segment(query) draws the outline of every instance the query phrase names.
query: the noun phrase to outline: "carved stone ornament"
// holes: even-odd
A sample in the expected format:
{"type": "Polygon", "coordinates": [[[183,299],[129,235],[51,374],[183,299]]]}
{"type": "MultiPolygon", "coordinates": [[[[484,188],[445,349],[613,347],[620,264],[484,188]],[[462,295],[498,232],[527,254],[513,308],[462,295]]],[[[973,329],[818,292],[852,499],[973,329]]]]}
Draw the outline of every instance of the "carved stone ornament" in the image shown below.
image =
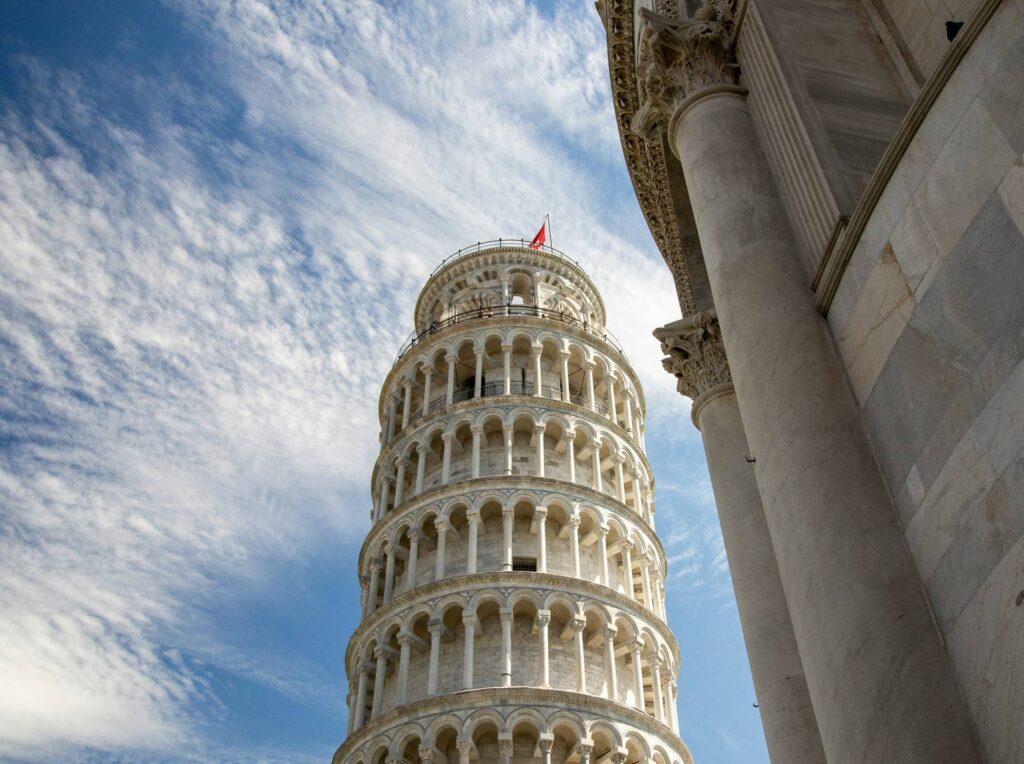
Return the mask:
{"type": "Polygon", "coordinates": [[[732,382],[731,375],[718,321],[713,311],[706,311],[656,331],[656,335],[661,341],[662,351],[668,355],[662,361],[664,369],[677,378],[677,391],[693,400],[714,387],[732,382]]]}
{"type": "Polygon", "coordinates": [[[642,101],[632,120],[631,130],[649,140],[664,132],[676,107],[690,95],[716,85],[735,85],[738,68],[733,47],[735,26],[734,19],[734,0],[706,0],[692,19],[683,20],[660,15],[645,9],[641,10],[641,49],[640,64],[637,69],[638,85],[642,101]]]}
{"type": "MultiPolygon", "coordinates": [[[[598,9],[606,30],[612,98],[624,156],[637,198],[657,246],[673,275],[682,315],[689,315],[696,311],[690,276],[683,252],[679,221],[673,203],[666,163],[670,155],[663,139],[647,141],[631,129],[634,117],[640,107],[634,38],[634,0],[601,0],[598,9]]],[[[658,8],[664,13],[678,18],[677,3],[662,3],[658,8]]]]}

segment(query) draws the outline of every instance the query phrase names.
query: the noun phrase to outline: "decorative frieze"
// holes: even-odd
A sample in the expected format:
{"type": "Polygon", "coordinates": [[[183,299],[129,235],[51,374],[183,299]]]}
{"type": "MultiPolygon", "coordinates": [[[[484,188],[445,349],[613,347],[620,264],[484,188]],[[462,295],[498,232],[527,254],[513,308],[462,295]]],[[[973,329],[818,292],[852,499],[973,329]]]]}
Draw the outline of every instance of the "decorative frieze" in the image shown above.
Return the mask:
{"type": "Polygon", "coordinates": [[[694,400],[712,388],[732,382],[731,375],[718,321],[714,311],[706,311],[656,330],[655,335],[661,342],[662,351],[668,355],[662,361],[664,369],[677,378],[677,390],[681,394],[694,400]]]}

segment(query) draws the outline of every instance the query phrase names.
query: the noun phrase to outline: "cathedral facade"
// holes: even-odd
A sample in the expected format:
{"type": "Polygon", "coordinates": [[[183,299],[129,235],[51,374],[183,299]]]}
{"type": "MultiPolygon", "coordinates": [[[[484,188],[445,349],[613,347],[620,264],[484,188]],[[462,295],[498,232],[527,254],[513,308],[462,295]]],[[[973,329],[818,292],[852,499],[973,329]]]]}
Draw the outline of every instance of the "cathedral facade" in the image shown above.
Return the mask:
{"type": "Polygon", "coordinates": [[[415,329],[384,382],[380,400],[381,447],[372,479],[372,524],[356,563],[362,584],[362,619],[347,647],[349,734],[335,755],[334,764],[469,764],[567,764],[693,764],[680,735],[676,706],[679,647],[665,620],[666,557],[654,528],[654,479],[645,454],[645,401],[640,383],[615,339],[605,330],[605,308],[598,290],[578,264],[555,249],[499,240],[459,251],[433,273],[421,291],[415,311],[415,329]]]}
{"type": "Polygon", "coordinates": [[[675,281],[681,312],[655,331],[704,443],[769,752],[774,762],[1024,762],[1024,298],[1024,3],[1019,0],[598,0],[607,38],[613,100],[624,153],[639,203],[675,281]]]}

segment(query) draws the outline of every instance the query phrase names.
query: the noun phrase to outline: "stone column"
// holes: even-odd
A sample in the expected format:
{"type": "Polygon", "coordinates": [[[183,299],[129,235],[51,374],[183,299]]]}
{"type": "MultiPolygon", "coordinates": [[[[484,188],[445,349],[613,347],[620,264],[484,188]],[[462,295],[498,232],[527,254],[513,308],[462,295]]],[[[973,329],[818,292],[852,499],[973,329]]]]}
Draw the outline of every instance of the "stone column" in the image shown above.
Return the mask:
{"type": "Polygon", "coordinates": [[[353,731],[362,727],[365,721],[366,699],[368,688],[368,681],[369,667],[366,662],[361,662],[354,715],[353,731]]]}
{"type": "Polygon", "coordinates": [[[651,587],[650,570],[651,559],[646,553],[640,557],[639,563],[641,570],[642,591],[645,605],[648,609],[654,611],[653,595],[651,587]]]}
{"type": "Polygon", "coordinates": [[[513,547],[514,507],[504,507],[502,511],[503,527],[503,571],[512,571],[513,547]]]}
{"type": "Polygon", "coordinates": [[[511,764],[511,758],[513,742],[510,736],[503,736],[499,733],[498,743],[499,759],[500,764],[511,764]]]}
{"type": "Polygon", "coordinates": [[[387,427],[385,441],[385,445],[389,444],[394,437],[396,426],[396,402],[393,397],[389,397],[387,409],[387,427]]]}
{"type": "Polygon", "coordinates": [[[428,672],[428,683],[427,694],[435,697],[438,693],[438,678],[440,646],[441,636],[444,629],[443,624],[435,620],[431,620],[427,626],[431,636],[430,654],[428,672]]]}
{"type": "Polygon", "coordinates": [[[627,542],[623,547],[621,552],[623,561],[624,579],[624,583],[625,593],[630,599],[635,600],[635,592],[633,576],[631,552],[631,544],[627,542]]]}
{"type": "Polygon", "coordinates": [[[584,619],[574,618],[571,624],[574,631],[574,635],[576,666],[576,691],[582,693],[586,693],[585,659],[583,633],[585,626],[584,619]]]}
{"type": "Polygon", "coordinates": [[[674,678],[666,686],[667,692],[668,708],[671,727],[678,735],[679,732],[678,712],[677,703],[677,685],[674,678]]]}
{"type": "Polygon", "coordinates": [[[435,528],[437,531],[437,541],[435,553],[435,581],[442,580],[445,575],[446,559],[446,539],[447,531],[449,526],[447,521],[443,519],[435,519],[435,528]]]}
{"type": "Polygon", "coordinates": [[[561,367],[561,373],[562,401],[567,403],[571,401],[569,385],[569,377],[568,362],[570,354],[567,350],[560,351],[561,367]]]}
{"type": "Polygon", "coordinates": [[[386,603],[390,601],[393,595],[395,568],[395,551],[389,542],[385,547],[385,578],[384,585],[383,602],[386,603]]]}
{"type": "Polygon", "coordinates": [[[505,395],[511,395],[511,354],[512,346],[508,344],[502,344],[503,356],[503,370],[504,392],[505,395]]]}
{"type": "Polygon", "coordinates": [[[374,693],[371,708],[371,720],[375,719],[380,715],[382,707],[384,683],[386,675],[388,649],[379,645],[375,650],[376,664],[376,668],[374,688],[374,693]]]}
{"type": "Polygon", "coordinates": [[[463,682],[462,683],[463,689],[473,689],[475,627],[477,619],[475,614],[467,615],[463,614],[464,634],[463,682]]]}
{"type": "Polygon", "coordinates": [[[825,756],[801,661],[753,467],[729,369],[718,323],[712,311],[672,323],[655,331],[667,356],[662,365],[677,378],[678,392],[694,401],[690,416],[702,436],[760,714],[769,753],[774,761],[799,762],[825,762],[825,756]]]}
{"type": "Polygon", "coordinates": [[[393,479],[390,475],[382,475],[380,497],[377,516],[377,521],[382,520],[386,514],[390,495],[390,485],[393,479]]]}
{"type": "Polygon", "coordinates": [[[610,581],[607,551],[607,538],[609,531],[608,526],[599,526],[595,529],[598,539],[598,547],[600,583],[604,586],[610,587],[610,581]]]}
{"type": "Polygon", "coordinates": [[[409,555],[407,560],[406,583],[406,590],[410,590],[416,586],[417,576],[418,554],[418,549],[421,532],[415,529],[408,530],[408,535],[410,542],[409,555]]]}
{"type": "Polygon", "coordinates": [[[425,473],[426,461],[425,451],[430,447],[425,444],[421,443],[417,449],[417,463],[414,495],[420,494],[423,490],[425,473]]]}
{"type": "Polygon", "coordinates": [[[544,439],[545,425],[542,423],[535,426],[534,433],[536,440],[537,476],[540,477],[545,477],[545,468],[544,439]]]}
{"type": "Polygon", "coordinates": [[[617,632],[612,628],[605,628],[604,632],[605,646],[606,670],[608,686],[608,699],[616,702],[618,694],[615,651],[614,642],[614,638],[617,632]]]}
{"type": "Polygon", "coordinates": [[[509,687],[512,685],[512,636],[513,614],[511,609],[502,608],[500,611],[500,618],[502,633],[502,686],[509,687]]]}
{"type": "Polygon", "coordinates": [[[541,660],[540,671],[540,688],[549,688],[550,686],[549,632],[550,616],[550,610],[538,610],[536,620],[538,627],[540,646],[540,656],[541,660]]]}
{"type": "Polygon", "coordinates": [[[661,683],[661,658],[655,655],[651,658],[652,685],[654,697],[655,717],[658,721],[665,722],[663,698],[661,683]]]}
{"type": "Polygon", "coordinates": [[[398,695],[397,706],[403,706],[407,703],[408,683],[408,676],[411,642],[411,635],[404,631],[398,635],[398,640],[400,648],[398,688],[398,695]]]}
{"type": "Polygon", "coordinates": [[[512,475],[512,448],[513,430],[512,425],[506,425],[503,427],[504,443],[505,471],[505,475],[512,475]]]}
{"type": "Polygon", "coordinates": [[[533,392],[534,397],[542,395],[542,380],[541,361],[542,347],[535,346],[531,348],[531,353],[533,369],[534,384],[535,388],[533,392]]]}
{"type": "Polygon", "coordinates": [[[509,287],[509,281],[505,280],[501,280],[501,296],[502,304],[507,306],[510,302],[509,287]]]}
{"type": "Polygon", "coordinates": [[[596,442],[592,442],[591,446],[593,455],[592,460],[592,469],[593,473],[592,480],[592,487],[599,492],[603,492],[603,486],[600,451],[600,445],[596,442]]]}
{"type": "Polygon", "coordinates": [[[575,450],[574,439],[576,434],[575,430],[568,430],[565,435],[566,441],[569,481],[575,484],[576,480],[575,450]]]}
{"type": "Polygon", "coordinates": [[[476,478],[480,477],[481,438],[483,431],[481,425],[471,425],[472,436],[471,477],[476,478]]]}
{"type": "Polygon", "coordinates": [[[585,375],[586,393],[588,401],[588,407],[592,412],[596,412],[596,402],[593,372],[595,364],[592,360],[585,361],[585,375]]]}
{"type": "Polygon", "coordinates": [[[409,461],[404,457],[399,457],[397,464],[397,472],[395,482],[395,492],[394,507],[397,508],[401,503],[404,497],[405,474],[409,461]]]}
{"type": "Polygon", "coordinates": [[[407,379],[404,382],[404,402],[402,420],[402,429],[404,430],[408,425],[411,417],[412,395],[412,381],[407,379]]]}
{"type": "Polygon", "coordinates": [[[628,392],[624,396],[625,429],[632,435],[634,435],[634,426],[632,406],[632,402],[628,392]]]}
{"type": "Polygon", "coordinates": [[[571,555],[573,576],[576,578],[581,578],[580,556],[579,529],[581,521],[579,515],[572,515],[569,520],[570,527],[571,555]]]}
{"type": "Polygon", "coordinates": [[[447,485],[450,481],[451,461],[451,442],[453,437],[453,433],[442,433],[443,444],[442,473],[441,481],[443,485],[447,485]]]}
{"type": "Polygon", "coordinates": [[[374,560],[371,564],[371,573],[368,591],[366,611],[368,615],[373,613],[377,606],[377,596],[379,585],[380,574],[383,569],[383,564],[378,560],[374,560]]]}
{"type": "Polygon", "coordinates": [[[624,476],[623,464],[626,458],[620,453],[614,457],[615,469],[615,473],[617,485],[617,492],[619,501],[624,504],[626,503],[624,476]]]}
{"type": "Polygon", "coordinates": [[[618,424],[618,421],[616,409],[616,397],[615,392],[614,379],[609,375],[606,380],[607,388],[607,403],[609,410],[609,417],[614,424],[618,424]]]}
{"type": "Polygon", "coordinates": [[[638,516],[643,516],[642,500],[641,495],[640,470],[634,470],[632,473],[633,495],[633,507],[638,516]]]}
{"type": "Polygon", "coordinates": [[[546,534],[546,527],[547,507],[537,507],[534,512],[534,519],[537,525],[537,544],[538,564],[537,568],[538,572],[547,573],[546,534]]]}
{"type": "Polygon", "coordinates": [[[446,394],[446,405],[451,406],[454,401],[454,396],[456,365],[457,357],[448,353],[446,357],[448,368],[446,394]]]}
{"type": "Polygon", "coordinates": [[[475,349],[475,366],[474,389],[474,398],[480,398],[482,393],[483,357],[484,353],[482,348],[475,349]]]}
{"type": "Polygon", "coordinates": [[[473,574],[477,572],[477,551],[480,515],[479,509],[472,509],[467,511],[468,534],[467,547],[467,574],[473,574]]]}
{"type": "Polygon", "coordinates": [[[428,367],[423,368],[424,376],[424,398],[422,408],[422,414],[425,418],[429,414],[429,410],[432,384],[433,369],[428,367]]]}
{"type": "Polygon", "coordinates": [[[459,739],[457,745],[459,752],[459,760],[460,764],[470,764],[471,758],[470,760],[471,755],[475,749],[475,745],[471,740],[459,739]]]}
{"type": "Polygon", "coordinates": [[[731,8],[723,3],[708,6],[698,34],[693,24],[644,15],[642,35],[653,53],[652,66],[646,71],[649,101],[639,112],[638,131],[658,134],[668,112],[669,143],[680,159],[716,307],[781,578],[827,758],[836,761],[848,759],[852,750],[864,761],[954,761],[972,764],[980,760],[964,703],[930,612],[843,368],[823,320],[817,312],[777,188],[736,77],[731,8]]]}
{"type": "Polygon", "coordinates": [[[551,754],[553,746],[553,736],[549,733],[542,733],[540,740],[538,741],[538,745],[541,751],[541,764],[552,764],[551,754]]]}
{"type": "Polygon", "coordinates": [[[642,648],[641,642],[635,641],[630,645],[630,649],[632,660],[632,672],[635,698],[634,703],[637,709],[642,712],[646,712],[643,686],[641,648],[642,648]]]}

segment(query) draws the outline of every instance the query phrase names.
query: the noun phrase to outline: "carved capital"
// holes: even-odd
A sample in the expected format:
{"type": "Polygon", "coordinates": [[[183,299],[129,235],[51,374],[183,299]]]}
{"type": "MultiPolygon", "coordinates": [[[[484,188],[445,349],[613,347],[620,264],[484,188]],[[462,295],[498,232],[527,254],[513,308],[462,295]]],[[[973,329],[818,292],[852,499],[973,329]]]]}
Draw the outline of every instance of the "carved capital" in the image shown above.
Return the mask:
{"type": "Polygon", "coordinates": [[[665,370],[677,377],[677,389],[680,394],[695,399],[714,387],[732,382],[731,375],[718,321],[713,311],[706,311],[654,331],[655,335],[661,342],[662,351],[668,355],[662,361],[665,370]]]}
{"type": "Polygon", "coordinates": [[[637,69],[637,82],[641,100],[631,122],[631,131],[648,140],[658,137],[666,131],[672,114],[682,101],[701,90],[718,85],[735,85],[738,71],[734,48],[734,0],[705,0],[692,19],[679,19],[657,14],[647,9],[641,9],[640,50],[640,63],[637,69]]]}

